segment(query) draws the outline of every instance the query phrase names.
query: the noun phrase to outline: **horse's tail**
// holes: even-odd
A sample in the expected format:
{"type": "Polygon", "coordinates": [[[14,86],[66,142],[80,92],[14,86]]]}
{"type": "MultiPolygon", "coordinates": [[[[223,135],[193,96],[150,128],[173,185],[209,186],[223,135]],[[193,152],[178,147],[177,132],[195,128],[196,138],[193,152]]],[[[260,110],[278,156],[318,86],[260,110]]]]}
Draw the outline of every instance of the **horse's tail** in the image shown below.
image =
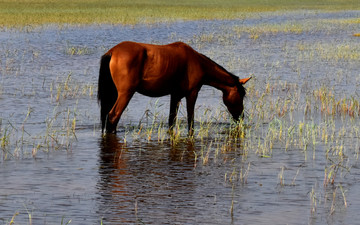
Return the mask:
{"type": "Polygon", "coordinates": [[[98,87],[98,102],[100,105],[100,114],[102,126],[102,131],[103,133],[105,127],[107,116],[110,111],[115,103],[117,98],[117,90],[111,76],[109,65],[111,58],[111,54],[107,53],[108,54],[103,55],[101,59],[100,66],[99,74],[98,87]]]}

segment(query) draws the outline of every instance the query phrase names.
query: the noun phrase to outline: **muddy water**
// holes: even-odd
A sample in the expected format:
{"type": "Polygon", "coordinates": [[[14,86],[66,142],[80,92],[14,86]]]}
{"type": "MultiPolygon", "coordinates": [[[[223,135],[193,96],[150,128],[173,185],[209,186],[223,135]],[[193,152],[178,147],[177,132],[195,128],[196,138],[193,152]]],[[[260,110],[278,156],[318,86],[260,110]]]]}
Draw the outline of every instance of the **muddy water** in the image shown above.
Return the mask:
{"type": "MultiPolygon", "coordinates": [[[[135,95],[120,122],[117,136],[101,137],[99,129],[99,110],[96,99],[99,58],[108,49],[123,40],[157,43],[167,43],[180,40],[190,44],[236,74],[256,74],[245,102],[249,118],[252,106],[256,104],[267,83],[274,85],[273,98],[289,98],[288,92],[296,91],[302,96],[322,86],[332,87],[335,96],[359,96],[359,58],[348,60],[338,56],[341,52],[326,52],[321,56],[322,48],[333,45],[358,46],[359,39],[351,35],[357,24],[339,25],[328,20],[358,18],[360,13],[352,11],[335,13],[297,12],[278,15],[269,14],[233,21],[178,22],[173,24],[139,25],[134,27],[105,25],[80,27],[63,27],[51,26],[22,31],[4,30],[0,32],[0,105],[1,162],[0,167],[0,224],[9,224],[15,214],[15,224],[58,224],[69,221],[73,224],[148,224],[355,224],[359,220],[360,196],[358,155],[360,138],[349,134],[341,140],[348,156],[343,170],[339,172],[335,184],[324,187],[324,168],[330,168],[331,163],[325,156],[329,146],[318,139],[315,149],[304,150],[297,145],[286,150],[284,142],[275,142],[271,154],[265,156],[249,150],[251,135],[260,137],[255,141],[262,144],[272,120],[251,120],[250,127],[263,126],[240,142],[231,145],[229,151],[223,149],[230,123],[229,119],[221,117],[211,124],[211,135],[205,140],[188,141],[184,133],[180,142],[174,145],[165,133],[160,142],[156,137],[149,140],[137,136],[139,123],[147,125],[167,118],[169,97],[156,99],[135,95]],[[310,29],[299,32],[260,33],[259,37],[251,36],[250,28],[295,22],[309,25],[310,29]],[[211,152],[208,160],[204,163],[203,150],[211,152]],[[325,23],[313,28],[314,23],[325,23]],[[342,188],[347,200],[342,195],[342,188]]],[[[196,114],[196,128],[198,133],[206,112],[222,114],[225,110],[221,102],[221,92],[205,86],[199,95],[196,114]]],[[[304,115],[305,98],[299,98],[299,105],[292,115],[280,119],[288,123],[308,120],[320,127],[327,121],[314,109],[310,115],[304,115]]],[[[355,127],[359,125],[359,117],[351,118],[340,116],[332,120],[339,131],[343,126],[355,127]]],[[[182,119],[186,114],[182,106],[179,113],[182,119]]]]}

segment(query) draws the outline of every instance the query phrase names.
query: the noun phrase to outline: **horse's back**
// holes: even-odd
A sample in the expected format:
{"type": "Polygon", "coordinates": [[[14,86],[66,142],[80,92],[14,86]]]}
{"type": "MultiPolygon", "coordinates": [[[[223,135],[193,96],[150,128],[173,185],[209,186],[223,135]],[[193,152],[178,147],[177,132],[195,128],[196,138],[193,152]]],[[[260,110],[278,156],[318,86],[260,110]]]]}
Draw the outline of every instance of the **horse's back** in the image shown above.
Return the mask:
{"type": "Polygon", "coordinates": [[[114,59],[133,60],[131,59],[138,57],[140,53],[141,54],[146,50],[144,46],[138,43],[134,42],[126,41],[127,42],[122,42],[110,49],[106,54],[110,54],[114,59]]]}
{"type": "MultiPolygon", "coordinates": [[[[198,53],[194,51],[191,47],[186,44],[181,42],[177,42],[165,45],[159,45],[131,42],[121,42],[107,53],[112,55],[113,64],[109,63],[115,68],[112,70],[121,70],[122,75],[114,75],[117,76],[131,76],[131,81],[137,84],[137,91],[148,96],[161,96],[170,94],[174,91],[180,91],[188,88],[194,85],[189,85],[189,68],[196,64],[198,53]]],[[[122,80],[126,78],[121,78],[122,80]]]]}
{"type": "Polygon", "coordinates": [[[114,53],[127,51],[140,50],[146,49],[147,50],[155,49],[170,50],[181,49],[185,50],[189,50],[189,49],[193,50],[190,46],[182,42],[176,42],[164,45],[160,45],[144,43],[141,43],[129,41],[125,41],[118,44],[109,50],[106,54],[114,54],[114,53]]]}

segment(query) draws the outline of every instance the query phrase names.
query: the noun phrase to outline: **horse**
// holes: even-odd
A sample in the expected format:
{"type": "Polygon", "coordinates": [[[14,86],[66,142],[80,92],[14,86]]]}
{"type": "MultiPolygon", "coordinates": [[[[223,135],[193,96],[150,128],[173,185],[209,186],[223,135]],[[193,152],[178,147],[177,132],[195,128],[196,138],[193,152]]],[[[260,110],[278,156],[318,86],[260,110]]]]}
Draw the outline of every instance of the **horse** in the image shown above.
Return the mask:
{"type": "Polygon", "coordinates": [[[223,93],[223,101],[234,120],[238,120],[243,117],[243,100],[246,94],[246,90],[243,86],[251,77],[240,79],[206,56],[196,51],[188,45],[181,42],[177,42],[166,45],[159,45],[140,43],[126,41],[118,44],[112,48],[101,57],[98,84],[98,102],[100,106],[101,129],[107,133],[116,133],[116,128],[122,114],[135,92],[139,93],[146,96],[155,97],[170,95],[169,129],[172,130],[176,121],[177,113],[180,102],[182,98],[186,97],[186,104],[188,120],[188,133],[192,136],[194,129],[194,109],[198,94],[203,85],[209,85],[222,91],[223,93]]]}

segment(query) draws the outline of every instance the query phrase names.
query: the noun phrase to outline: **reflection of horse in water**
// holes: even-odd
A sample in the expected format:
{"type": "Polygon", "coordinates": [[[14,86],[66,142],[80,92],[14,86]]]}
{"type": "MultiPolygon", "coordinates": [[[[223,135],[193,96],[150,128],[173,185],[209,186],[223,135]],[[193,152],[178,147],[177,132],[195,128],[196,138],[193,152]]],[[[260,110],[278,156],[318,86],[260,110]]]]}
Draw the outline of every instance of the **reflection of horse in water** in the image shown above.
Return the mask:
{"type": "Polygon", "coordinates": [[[130,188],[128,187],[127,178],[129,176],[128,157],[126,154],[126,146],[122,143],[120,141],[116,135],[108,135],[101,138],[99,142],[100,151],[99,156],[99,180],[97,186],[97,188],[101,197],[98,201],[98,214],[102,216],[104,221],[108,223],[121,224],[127,224],[132,223],[136,220],[131,210],[134,209],[134,197],[130,188]]]}
{"type": "Polygon", "coordinates": [[[145,143],[137,143],[140,145],[127,146],[121,142],[119,138],[115,135],[107,135],[99,139],[99,180],[97,186],[101,197],[97,200],[99,213],[104,219],[104,221],[116,224],[134,224],[138,222],[138,217],[155,223],[165,223],[165,220],[181,221],[183,217],[179,210],[188,211],[187,214],[192,217],[195,217],[196,210],[190,207],[182,208],[195,198],[196,180],[196,175],[193,170],[194,164],[194,147],[192,143],[182,143],[173,148],[171,144],[145,143]],[[151,220],[157,216],[161,217],[154,221],[151,220]]]}
{"type": "Polygon", "coordinates": [[[112,135],[110,137],[109,135],[100,139],[100,166],[99,172],[101,179],[101,192],[107,192],[107,194],[110,189],[112,194],[116,193],[122,195],[126,195],[126,184],[123,178],[128,174],[128,170],[127,161],[126,157],[123,157],[123,153],[125,150],[125,145],[121,143],[117,137],[112,135]]]}
{"type": "Polygon", "coordinates": [[[124,110],[135,92],[148,96],[157,97],[171,95],[169,121],[169,127],[172,128],[175,122],[179,104],[182,98],[186,98],[188,118],[188,128],[190,136],[193,132],[194,108],[198,93],[203,85],[210,85],[222,91],[224,103],[235,120],[237,120],[243,116],[243,101],[245,94],[245,90],[243,86],[250,78],[240,79],[204,55],[197,52],[189,46],[183,43],[179,42],[167,45],[156,45],[128,42],[122,42],[111,49],[102,56],[99,75],[98,94],[98,98],[101,108],[102,133],[105,128],[107,133],[115,133],[117,124],[124,110]]]}

